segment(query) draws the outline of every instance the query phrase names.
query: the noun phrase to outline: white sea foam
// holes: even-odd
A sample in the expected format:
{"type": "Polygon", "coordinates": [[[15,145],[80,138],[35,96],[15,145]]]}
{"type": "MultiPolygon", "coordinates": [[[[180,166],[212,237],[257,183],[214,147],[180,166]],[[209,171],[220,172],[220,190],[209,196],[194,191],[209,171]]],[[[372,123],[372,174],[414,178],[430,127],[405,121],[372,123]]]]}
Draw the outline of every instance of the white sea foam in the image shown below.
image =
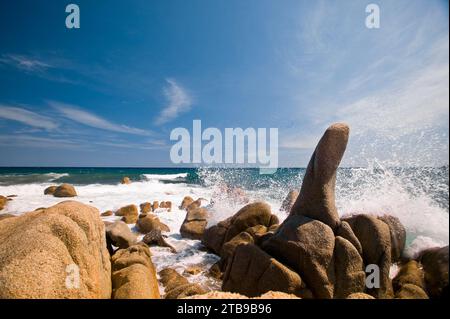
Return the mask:
{"type": "Polygon", "coordinates": [[[56,173],[50,172],[52,173],[42,174],[48,176],[50,178],[49,181],[53,181],[63,177],[67,177],[70,175],[67,173],[56,173]]]}
{"type": "Polygon", "coordinates": [[[143,177],[147,180],[152,181],[150,180],[165,181],[170,181],[183,180],[189,175],[186,173],[180,173],[178,174],[143,174],[143,177]]]}

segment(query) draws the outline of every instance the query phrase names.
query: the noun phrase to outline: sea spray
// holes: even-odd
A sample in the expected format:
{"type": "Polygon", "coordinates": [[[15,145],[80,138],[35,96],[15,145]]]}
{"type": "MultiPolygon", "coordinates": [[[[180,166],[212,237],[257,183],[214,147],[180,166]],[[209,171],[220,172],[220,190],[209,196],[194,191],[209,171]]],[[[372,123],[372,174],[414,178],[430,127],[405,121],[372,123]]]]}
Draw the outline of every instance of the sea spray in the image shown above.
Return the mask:
{"type": "MultiPolygon", "coordinates": [[[[382,215],[386,214],[398,217],[407,230],[407,247],[409,247],[420,235],[423,243],[427,242],[426,247],[448,244],[449,240],[449,232],[448,195],[446,199],[444,194],[448,194],[448,167],[438,168],[387,168],[374,164],[367,168],[351,169],[342,169],[338,171],[338,179],[336,191],[337,206],[341,215],[367,213],[377,215],[382,215]],[[428,238],[424,242],[423,238],[428,238]]],[[[413,254],[424,247],[416,242],[414,250],[406,249],[406,253],[413,254]]]]}
{"type": "MultiPolygon", "coordinates": [[[[407,246],[406,253],[413,254],[423,248],[446,245],[449,241],[448,186],[449,188],[448,166],[437,168],[409,168],[385,167],[375,160],[368,168],[338,168],[336,188],[336,201],[340,216],[365,213],[377,215],[389,214],[398,217],[407,230],[407,246]]],[[[301,184],[305,169],[282,169],[272,176],[258,176],[257,172],[250,169],[209,169],[198,170],[202,185],[212,190],[216,197],[215,203],[211,208],[212,214],[210,225],[233,215],[242,206],[220,191],[223,185],[243,188],[251,200],[264,200],[271,204],[273,212],[283,221],[287,214],[279,210],[282,200],[291,189],[300,189],[301,184]]]]}

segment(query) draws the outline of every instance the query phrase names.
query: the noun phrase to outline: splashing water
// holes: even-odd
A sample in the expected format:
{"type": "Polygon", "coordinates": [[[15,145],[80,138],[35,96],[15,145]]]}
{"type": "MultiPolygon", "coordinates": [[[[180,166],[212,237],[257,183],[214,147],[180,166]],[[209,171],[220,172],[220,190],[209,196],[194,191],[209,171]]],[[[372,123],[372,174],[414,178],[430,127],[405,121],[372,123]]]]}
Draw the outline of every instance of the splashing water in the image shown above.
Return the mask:
{"type": "Polygon", "coordinates": [[[384,168],[379,165],[374,165],[367,168],[339,170],[336,193],[337,205],[341,215],[365,213],[380,215],[386,214],[396,216],[406,228],[407,234],[407,255],[413,255],[421,249],[430,247],[447,245],[449,241],[448,189],[449,185],[448,174],[448,166],[440,168],[384,168]]]}
{"type": "MultiPolygon", "coordinates": [[[[398,217],[407,230],[407,245],[406,254],[413,255],[423,248],[447,245],[449,241],[449,215],[448,211],[449,203],[448,197],[449,187],[449,167],[431,168],[432,167],[414,168],[383,167],[379,162],[374,161],[368,168],[340,168],[337,173],[336,194],[336,205],[341,216],[346,215],[364,213],[378,215],[388,214],[398,217]]],[[[271,204],[273,212],[283,221],[288,214],[279,210],[282,201],[288,192],[293,189],[299,190],[306,169],[281,169],[272,175],[259,175],[257,169],[200,169],[198,173],[202,185],[213,190],[213,198],[216,193],[215,204],[211,207],[212,215],[210,225],[233,215],[243,205],[222,191],[224,185],[241,188],[245,190],[250,201],[263,200],[271,204]]]]}

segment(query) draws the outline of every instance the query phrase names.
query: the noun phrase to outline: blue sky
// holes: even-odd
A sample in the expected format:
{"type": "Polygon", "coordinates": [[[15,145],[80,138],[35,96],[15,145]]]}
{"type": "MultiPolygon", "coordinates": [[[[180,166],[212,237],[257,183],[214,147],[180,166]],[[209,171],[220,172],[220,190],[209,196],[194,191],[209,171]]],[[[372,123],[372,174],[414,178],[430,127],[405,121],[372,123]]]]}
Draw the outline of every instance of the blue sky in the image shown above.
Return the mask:
{"type": "Polygon", "coordinates": [[[343,165],[366,165],[375,160],[383,163],[409,165],[448,165],[449,33],[448,1],[439,0],[351,1],[250,0],[96,1],[77,0],[81,13],[81,29],[65,28],[65,8],[69,1],[16,1],[0,1],[0,166],[170,166],[170,131],[177,127],[191,128],[193,119],[201,119],[203,127],[279,128],[279,161],[281,166],[305,166],[323,130],[332,122],[345,121],[351,126],[352,134],[343,165]],[[366,7],[371,2],[380,6],[380,29],[369,29],[365,27],[366,7]]]}

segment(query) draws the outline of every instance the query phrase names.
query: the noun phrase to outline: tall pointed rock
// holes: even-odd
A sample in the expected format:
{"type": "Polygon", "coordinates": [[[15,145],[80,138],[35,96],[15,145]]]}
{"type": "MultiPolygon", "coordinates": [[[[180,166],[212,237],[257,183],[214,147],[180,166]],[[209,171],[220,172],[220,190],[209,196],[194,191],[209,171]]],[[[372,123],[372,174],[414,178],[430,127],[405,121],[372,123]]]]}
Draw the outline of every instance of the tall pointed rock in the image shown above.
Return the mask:
{"type": "Polygon", "coordinates": [[[335,230],[340,223],[340,219],[335,204],[335,194],[336,172],[346,149],[349,136],[349,127],[345,124],[341,123],[337,123],[330,126],[326,131],[319,142],[309,162],[298,198],[292,208],[290,214],[293,215],[302,215],[323,222],[335,230]]]}

